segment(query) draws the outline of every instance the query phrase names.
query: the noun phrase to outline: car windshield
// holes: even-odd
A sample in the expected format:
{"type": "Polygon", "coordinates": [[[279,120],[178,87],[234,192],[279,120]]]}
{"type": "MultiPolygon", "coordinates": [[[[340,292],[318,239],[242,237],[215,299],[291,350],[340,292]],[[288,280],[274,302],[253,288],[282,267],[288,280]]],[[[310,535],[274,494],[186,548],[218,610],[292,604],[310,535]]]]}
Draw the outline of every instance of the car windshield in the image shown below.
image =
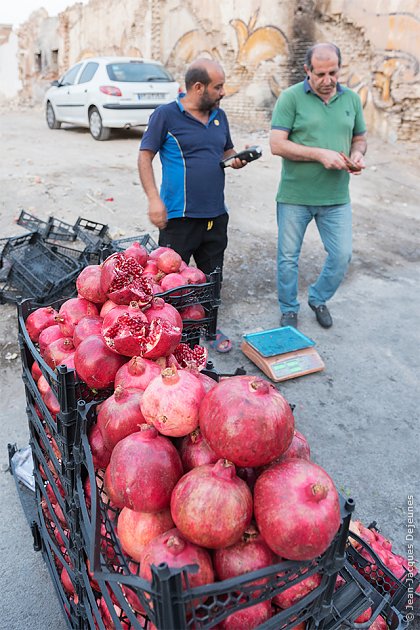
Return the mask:
{"type": "Polygon", "coordinates": [[[113,63],[106,66],[107,72],[110,80],[121,82],[140,82],[157,81],[172,82],[173,80],[172,76],[164,67],[150,63],[136,62],[127,62],[123,63],[113,63]]]}

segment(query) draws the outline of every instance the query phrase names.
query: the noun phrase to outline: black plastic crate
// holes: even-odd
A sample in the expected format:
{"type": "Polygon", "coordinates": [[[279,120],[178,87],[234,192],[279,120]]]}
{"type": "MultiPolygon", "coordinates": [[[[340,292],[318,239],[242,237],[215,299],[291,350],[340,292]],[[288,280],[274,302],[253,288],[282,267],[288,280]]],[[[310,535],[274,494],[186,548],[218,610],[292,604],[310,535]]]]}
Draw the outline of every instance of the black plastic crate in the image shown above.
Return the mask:
{"type": "MultiPolygon", "coordinates": [[[[197,588],[182,588],[182,575],[188,584],[188,571],[174,571],[167,569],[171,592],[171,608],[172,622],[177,621],[175,627],[181,629],[207,630],[234,612],[260,602],[270,600],[277,594],[315,573],[321,574],[322,578],[320,585],[289,609],[278,612],[259,628],[282,630],[307,620],[307,629],[318,628],[330,609],[336,577],[344,562],[345,547],[353,502],[342,499],[342,526],[330,547],[320,558],[305,562],[288,561],[229,580],[210,584],[197,588]]],[[[88,428],[96,421],[95,404],[86,405],[79,400],[80,449],[75,447],[75,462],[76,498],[80,513],[79,524],[82,543],[96,578],[114,584],[137,586],[140,593],[144,588],[144,581],[137,576],[138,564],[124,553],[120,545],[115,526],[120,511],[112,507],[101,492],[103,488],[103,472],[94,470],[88,439],[88,428]],[[85,493],[87,476],[91,490],[89,500],[85,493]]],[[[169,630],[171,626],[163,625],[162,629],[169,630]]]]}
{"type": "Polygon", "coordinates": [[[73,227],[74,232],[82,242],[83,242],[92,250],[98,250],[102,248],[105,244],[110,242],[111,240],[108,229],[108,225],[93,221],[79,216],[73,227]]]}
{"type": "Polygon", "coordinates": [[[36,231],[44,238],[48,238],[60,241],[74,241],[77,237],[72,225],[61,220],[51,216],[45,221],[29,213],[22,209],[20,214],[16,222],[19,225],[31,231],[36,231]]]}
{"type": "Polygon", "coordinates": [[[384,564],[368,543],[355,533],[351,531],[349,535],[348,543],[346,553],[348,561],[375,589],[380,595],[389,597],[390,606],[394,608],[404,615],[420,617],[420,579],[420,573],[413,575],[410,571],[406,570],[402,577],[398,579],[384,564]]]}
{"type": "Polygon", "coordinates": [[[53,294],[65,291],[68,286],[72,284],[84,265],[79,261],[64,254],[53,250],[46,244],[38,233],[30,233],[22,237],[10,239],[3,247],[2,258],[2,265],[8,269],[7,277],[4,281],[2,289],[3,298],[8,300],[14,291],[22,298],[32,298],[44,303],[53,294]],[[6,287],[10,287],[12,291],[7,294],[6,287]]]}

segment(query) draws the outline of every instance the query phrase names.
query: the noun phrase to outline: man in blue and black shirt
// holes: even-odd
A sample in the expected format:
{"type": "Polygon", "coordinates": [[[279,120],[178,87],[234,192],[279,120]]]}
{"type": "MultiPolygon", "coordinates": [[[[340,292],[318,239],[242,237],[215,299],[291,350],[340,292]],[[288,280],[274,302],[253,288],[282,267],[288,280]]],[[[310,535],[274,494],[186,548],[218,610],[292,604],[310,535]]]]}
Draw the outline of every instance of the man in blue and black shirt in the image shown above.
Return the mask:
{"type": "MultiPolygon", "coordinates": [[[[227,242],[228,215],[224,197],[225,173],[219,162],[235,153],[225,112],[219,106],[224,94],[225,75],[221,66],[215,61],[207,59],[198,59],[189,66],[185,78],[186,94],[181,94],[176,101],[158,107],[152,115],[141,142],[138,163],[140,178],[149,202],[149,217],[152,223],[159,228],[159,245],[173,247],[188,265],[192,255],[198,267],[207,275],[222,265],[227,242]],[[152,162],[158,151],[162,165],[162,185],[159,193],[155,181],[152,162]]],[[[247,163],[236,158],[229,164],[235,169],[241,168],[247,163]]]]}

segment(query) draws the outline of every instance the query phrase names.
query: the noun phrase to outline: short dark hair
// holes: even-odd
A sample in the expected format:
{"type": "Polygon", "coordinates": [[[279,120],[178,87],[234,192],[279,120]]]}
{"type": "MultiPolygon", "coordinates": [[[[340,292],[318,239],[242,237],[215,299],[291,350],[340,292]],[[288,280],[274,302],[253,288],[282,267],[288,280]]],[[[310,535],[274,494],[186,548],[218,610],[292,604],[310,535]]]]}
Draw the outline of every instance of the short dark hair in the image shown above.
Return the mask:
{"type": "Polygon", "coordinates": [[[338,60],[338,64],[341,68],[341,52],[338,46],[329,42],[328,44],[316,44],[310,47],[307,51],[305,57],[305,64],[311,71],[313,70],[312,63],[312,58],[314,53],[319,46],[323,46],[328,47],[336,53],[338,60]]]}
{"type": "Polygon", "coordinates": [[[203,66],[194,65],[188,69],[185,76],[185,84],[186,90],[189,90],[195,83],[199,82],[206,86],[210,84],[211,80],[207,71],[203,66]]]}

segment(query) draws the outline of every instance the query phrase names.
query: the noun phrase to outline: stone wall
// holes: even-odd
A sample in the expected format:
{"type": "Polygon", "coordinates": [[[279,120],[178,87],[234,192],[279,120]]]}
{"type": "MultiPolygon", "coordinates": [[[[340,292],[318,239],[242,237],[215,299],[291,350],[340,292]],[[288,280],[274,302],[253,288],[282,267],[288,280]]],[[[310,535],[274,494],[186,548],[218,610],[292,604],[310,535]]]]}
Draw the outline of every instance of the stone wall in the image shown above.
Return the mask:
{"type": "Polygon", "coordinates": [[[419,73],[420,45],[420,0],[322,0],[226,0],[222,3],[206,0],[127,0],[122,4],[112,0],[91,0],[87,5],[75,4],[55,18],[48,18],[44,10],[37,11],[19,32],[20,74],[23,85],[21,96],[27,99],[39,100],[48,82],[61,74],[72,64],[91,55],[106,54],[138,55],[160,59],[167,65],[181,83],[187,64],[199,55],[211,56],[220,60],[226,71],[226,97],[223,105],[232,121],[248,125],[250,129],[267,128],[276,98],[285,87],[303,78],[303,57],[308,46],[317,41],[333,41],[342,49],[343,59],[342,81],[360,94],[364,106],[369,129],[392,141],[420,139],[420,94],[419,73]]]}

